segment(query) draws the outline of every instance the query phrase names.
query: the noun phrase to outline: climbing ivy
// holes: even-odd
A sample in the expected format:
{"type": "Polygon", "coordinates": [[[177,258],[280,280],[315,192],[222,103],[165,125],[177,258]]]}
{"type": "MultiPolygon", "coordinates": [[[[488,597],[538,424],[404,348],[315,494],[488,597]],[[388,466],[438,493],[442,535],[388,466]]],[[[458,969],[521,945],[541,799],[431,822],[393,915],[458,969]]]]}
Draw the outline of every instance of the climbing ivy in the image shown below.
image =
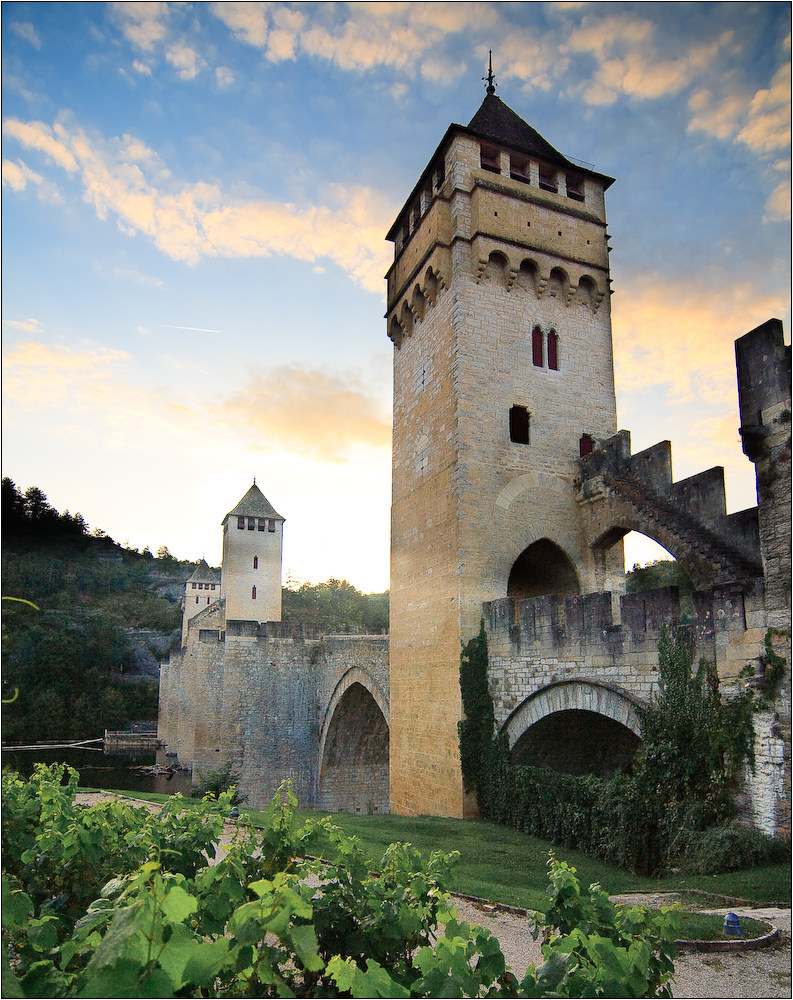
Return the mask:
{"type": "MultiPolygon", "coordinates": [[[[702,831],[729,824],[734,814],[734,793],[746,761],[753,762],[753,712],[760,706],[751,688],[726,703],[721,698],[717,673],[704,659],[693,670],[693,650],[688,629],[665,629],[659,642],[659,680],[657,696],[640,714],[644,742],[635,757],[631,773],[604,779],[593,776],[578,777],[511,762],[506,735],[496,733],[494,707],[487,685],[488,657],[484,622],[478,635],[464,647],[461,658],[460,683],[465,718],[459,725],[461,760],[465,790],[476,792],[481,814],[486,818],[592,854],[644,874],[656,873],[676,862],[702,831]]],[[[768,851],[775,851],[769,838],[768,851]]]]}

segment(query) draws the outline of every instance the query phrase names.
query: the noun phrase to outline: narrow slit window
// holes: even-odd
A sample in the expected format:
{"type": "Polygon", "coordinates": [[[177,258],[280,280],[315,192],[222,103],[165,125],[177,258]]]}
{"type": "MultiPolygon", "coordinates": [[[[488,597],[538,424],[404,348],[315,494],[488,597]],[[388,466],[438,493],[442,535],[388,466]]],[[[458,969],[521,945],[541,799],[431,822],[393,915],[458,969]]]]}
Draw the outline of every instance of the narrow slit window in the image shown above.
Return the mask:
{"type": "Polygon", "coordinates": [[[559,366],[558,361],[558,336],[555,330],[552,329],[548,335],[547,349],[548,355],[548,368],[552,370],[558,370],[559,366]]]}
{"type": "Polygon", "coordinates": [[[253,559],[253,569],[258,569],[258,556],[254,556],[253,559]]]}
{"type": "Polygon", "coordinates": [[[539,326],[535,326],[532,332],[532,359],[535,367],[543,367],[543,336],[542,331],[539,326]]]}
{"type": "Polygon", "coordinates": [[[509,414],[510,439],[512,443],[529,444],[529,438],[530,416],[529,412],[525,406],[517,405],[513,405],[509,414]]]}
{"type": "Polygon", "coordinates": [[[255,600],[256,598],[256,587],[254,584],[252,587],[251,594],[251,598],[255,600]]]}

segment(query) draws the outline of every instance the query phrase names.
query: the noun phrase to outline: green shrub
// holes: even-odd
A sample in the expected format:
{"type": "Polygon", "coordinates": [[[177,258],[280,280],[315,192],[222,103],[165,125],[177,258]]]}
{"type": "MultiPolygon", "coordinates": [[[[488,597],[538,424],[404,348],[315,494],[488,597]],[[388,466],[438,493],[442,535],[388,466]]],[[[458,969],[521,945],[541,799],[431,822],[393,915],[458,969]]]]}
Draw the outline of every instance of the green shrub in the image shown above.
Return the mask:
{"type": "Polygon", "coordinates": [[[728,824],[690,832],[680,853],[678,864],[685,874],[713,874],[779,863],[788,860],[790,856],[790,843],[782,839],[769,836],[760,831],[736,824],[728,824]]]}
{"type": "MultiPolygon", "coordinates": [[[[686,629],[664,631],[659,642],[659,692],[652,703],[640,711],[643,739],[631,772],[604,779],[593,776],[580,777],[512,763],[505,734],[496,735],[494,709],[487,682],[488,656],[484,623],[479,634],[466,645],[461,655],[460,682],[465,719],[458,726],[463,779],[466,790],[475,790],[482,816],[560,845],[573,847],[641,874],[657,874],[676,863],[694,835],[713,826],[721,829],[734,815],[734,792],[746,760],[752,757],[754,697],[749,692],[725,704],[720,698],[717,675],[704,660],[693,670],[691,642],[686,629]]],[[[753,856],[748,848],[743,852],[748,859],[753,856]]]]}
{"type": "Polygon", "coordinates": [[[419,997],[669,996],[677,919],[669,909],[656,914],[639,907],[616,909],[597,885],[582,893],[573,869],[551,858],[548,912],[535,931],[545,935],[542,966],[530,967],[521,983],[508,970],[498,942],[486,929],[458,922],[444,883],[455,856],[434,852],[426,862],[410,845],[391,845],[379,863],[380,875],[372,875],[359,845],[325,820],[300,820],[291,790],[282,788],[267,811],[261,832],[238,824],[221,856],[216,852],[229,796],[190,808],[175,798],[157,815],[113,802],[82,808],[75,805],[75,773],[39,768],[30,783],[9,775],[4,784],[3,826],[10,870],[3,875],[3,983],[5,996],[114,997],[236,996],[419,997]],[[320,845],[333,862],[310,858],[320,845]]]}

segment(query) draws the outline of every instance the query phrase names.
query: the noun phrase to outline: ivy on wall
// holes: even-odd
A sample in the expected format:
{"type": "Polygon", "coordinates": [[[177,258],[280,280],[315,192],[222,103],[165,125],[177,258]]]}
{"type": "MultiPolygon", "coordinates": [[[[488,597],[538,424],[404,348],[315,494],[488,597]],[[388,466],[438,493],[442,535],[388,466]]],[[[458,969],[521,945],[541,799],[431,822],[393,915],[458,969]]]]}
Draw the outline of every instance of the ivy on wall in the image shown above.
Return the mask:
{"type": "MultiPolygon", "coordinates": [[[[483,622],[479,633],[462,650],[460,679],[464,718],[458,726],[464,788],[476,792],[482,817],[565,846],[573,847],[643,874],[657,873],[700,847],[702,832],[729,824],[734,814],[734,791],[746,759],[752,760],[753,733],[752,714],[759,705],[751,689],[726,704],[721,700],[717,674],[704,659],[694,671],[690,634],[683,628],[664,632],[659,643],[659,691],[654,701],[640,712],[643,740],[630,773],[606,779],[590,776],[574,776],[511,762],[506,733],[496,734],[494,706],[488,687],[487,639],[483,622]]],[[[770,839],[751,833],[751,857],[766,859],[776,851],[770,839]]]]}

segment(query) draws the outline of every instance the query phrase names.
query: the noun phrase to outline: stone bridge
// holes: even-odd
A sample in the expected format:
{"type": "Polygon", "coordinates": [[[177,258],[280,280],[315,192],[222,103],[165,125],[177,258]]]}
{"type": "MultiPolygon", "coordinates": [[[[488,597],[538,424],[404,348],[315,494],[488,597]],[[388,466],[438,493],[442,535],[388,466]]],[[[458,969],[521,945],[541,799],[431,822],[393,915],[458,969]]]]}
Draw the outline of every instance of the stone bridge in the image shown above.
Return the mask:
{"type": "Polygon", "coordinates": [[[190,621],[186,645],[161,665],[159,737],[167,743],[167,752],[192,771],[195,781],[228,765],[239,778],[240,788],[250,806],[265,807],[283,780],[290,779],[301,806],[357,812],[388,811],[389,720],[388,636],[322,635],[303,626],[223,620],[221,601],[190,621]]]}
{"type": "MultiPolygon", "coordinates": [[[[506,733],[514,760],[573,773],[598,773],[606,776],[627,763],[640,741],[641,731],[638,708],[648,702],[658,679],[658,641],[663,627],[681,624],[678,588],[671,587],[640,594],[620,596],[618,619],[611,610],[617,603],[609,592],[570,597],[550,595],[525,600],[501,599],[483,605],[489,657],[489,683],[499,728],[506,733]]],[[[737,683],[740,670],[749,662],[758,664],[765,632],[762,580],[733,584],[694,593],[694,617],[688,624],[696,646],[696,658],[704,657],[714,664],[726,689],[737,683]]]]}
{"type": "Polygon", "coordinates": [[[631,531],[637,531],[655,540],[672,554],[683,567],[697,590],[740,580],[754,579],[763,575],[760,553],[757,507],[727,516],[723,467],[716,467],[678,482],[672,482],[671,442],[665,441],[632,456],[629,431],[622,431],[603,442],[579,461],[581,475],[577,485],[579,508],[587,535],[599,565],[603,563],[603,553],[631,531]]]}

